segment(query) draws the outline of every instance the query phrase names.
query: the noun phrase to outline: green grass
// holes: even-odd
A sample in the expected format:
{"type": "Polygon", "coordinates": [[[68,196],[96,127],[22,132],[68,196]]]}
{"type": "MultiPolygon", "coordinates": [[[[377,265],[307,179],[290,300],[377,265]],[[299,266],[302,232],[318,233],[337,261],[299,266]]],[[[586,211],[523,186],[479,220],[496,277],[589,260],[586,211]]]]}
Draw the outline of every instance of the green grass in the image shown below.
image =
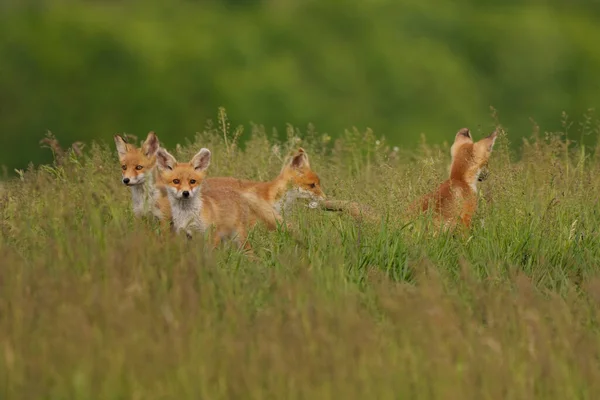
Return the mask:
{"type": "MultiPolygon", "coordinates": [[[[508,135],[502,134],[491,157],[489,178],[480,185],[481,197],[472,230],[466,235],[447,233],[433,235],[405,221],[404,211],[410,202],[433,188],[448,175],[449,147],[423,144],[417,153],[396,152],[371,133],[351,132],[333,142],[315,132],[299,133],[290,128],[287,142],[274,143],[259,126],[253,127],[244,150],[238,149],[233,133],[219,126],[198,134],[192,142],[170,150],[179,159],[186,159],[203,146],[214,152],[209,174],[264,179],[277,175],[286,154],[300,144],[308,151],[312,168],[318,172],[329,198],[360,201],[378,211],[381,223],[360,223],[347,215],[308,209],[301,202],[288,217],[297,225],[306,246],[299,245],[287,232],[269,232],[259,226],[249,236],[259,261],[248,260],[229,244],[213,252],[200,238],[159,236],[156,225],[133,218],[128,191],[121,183],[115,149],[89,144],[80,158],[71,153],[58,164],[33,168],[2,184],[0,193],[0,398],[4,399],[163,399],[470,398],[474,399],[593,398],[600,390],[600,274],[600,206],[600,153],[565,143],[565,133],[537,135],[524,144],[519,156],[509,153],[508,135]]],[[[448,130],[449,143],[459,126],[448,130]]],[[[477,139],[488,132],[473,132],[477,139]]]]}

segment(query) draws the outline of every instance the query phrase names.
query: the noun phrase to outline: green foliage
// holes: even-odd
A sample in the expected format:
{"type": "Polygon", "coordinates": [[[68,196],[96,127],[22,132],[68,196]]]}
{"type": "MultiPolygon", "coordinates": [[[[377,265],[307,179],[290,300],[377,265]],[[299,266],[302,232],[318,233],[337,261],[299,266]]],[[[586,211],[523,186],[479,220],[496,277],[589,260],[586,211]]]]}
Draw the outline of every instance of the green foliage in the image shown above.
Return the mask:
{"type": "Polygon", "coordinates": [[[448,135],[448,127],[485,125],[490,104],[497,108],[515,140],[530,130],[529,116],[548,127],[556,126],[556,116],[563,111],[576,116],[599,104],[600,36],[600,13],[597,2],[535,1],[432,1],[395,0],[326,2],[317,0],[237,1],[126,1],[42,0],[38,1],[4,0],[0,6],[0,164],[22,168],[29,162],[49,161],[49,154],[41,152],[36,145],[47,129],[56,133],[66,142],[104,138],[119,131],[140,135],[154,129],[171,146],[197,131],[218,106],[226,106],[236,117],[235,125],[256,121],[283,132],[286,124],[300,125],[311,122],[335,138],[346,128],[368,126],[398,145],[414,149],[421,132],[437,143],[448,135]]]}
{"type": "Polygon", "coordinates": [[[360,221],[348,215],[308,209],[301,201],[286,218],[299,228],[300,245],[285,230],[270,232],[259,226],[249,236],[258,258],[251,261],[229,245],[211,250],[200,235],[189,241],[185,237],[160,235],[156,223],[133,218],[128,190],[120,182],[120,170],[114,147],[89,142],[82,155],[74,150],[57,153],[56,163],[18,172],[18,177],[0,183],[0,386],[3,399],[42,398],[399,398],[592,398],[600,389],[599,297],[600,227],[600,155],[566,139],[590,131],[596,121],[588,120],[575,132],[540,135],[537,131],[526,141],[518,158],[511,155],[508,136],[502,133],[491,156],[489,177],[480,184],[480,199],[472,230],[466,234],[428,231],[406,215],[407,206],[419,196],[435,188],[448,174],[449,147],[423,144],[414,152],[395,149],[368,131],[349,131],[334,141],[314,130],[302,133],[290,126],[286,140],[279,140],[257,125],[245,134],[246,148],[240,149],[223,109],[216,125],[196,135],[189,143],[168,150],[183,160],[204,146],[214,154],[208,174],[266,180],[279,172],[285,155],[300,144],[305,148],[329,198],[360,201],[375,210],[377,219],[360,221]]]}

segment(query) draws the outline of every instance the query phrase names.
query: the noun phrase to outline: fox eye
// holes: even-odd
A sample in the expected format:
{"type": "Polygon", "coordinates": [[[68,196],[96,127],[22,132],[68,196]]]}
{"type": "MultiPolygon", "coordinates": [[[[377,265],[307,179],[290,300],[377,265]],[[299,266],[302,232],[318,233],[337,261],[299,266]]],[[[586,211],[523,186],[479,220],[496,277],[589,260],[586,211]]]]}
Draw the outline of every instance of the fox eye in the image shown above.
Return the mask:
{"type": "Polygon", "coordinates": [[[175,179],[174,178],[173,183],[177,185],[178,183],[179,185],[180,181],[179,179],[175,179]]]}
{"type": "Polygon", "coordinates": [[[127,168],[127,166],[126,165],[122,165],[122,170],[126,170],[127,168]]]}
{"type": "Polygon", "coordinates": [[[190,184],[195,184],[196,182],[196,180],[195,179],[191,179],[190,182],[190,184]]]}
{"type": "Polygon", "coordinates": [[[144,166],[138,165],[134,168],[137,170],[141,170],[143,167],[144,166]]]}
{"type": "Polygon", "coordinates": [[[311,188],[315,188],[316,186],[316,184],[314,183],[312,183],[308,186],[311,188]]]}

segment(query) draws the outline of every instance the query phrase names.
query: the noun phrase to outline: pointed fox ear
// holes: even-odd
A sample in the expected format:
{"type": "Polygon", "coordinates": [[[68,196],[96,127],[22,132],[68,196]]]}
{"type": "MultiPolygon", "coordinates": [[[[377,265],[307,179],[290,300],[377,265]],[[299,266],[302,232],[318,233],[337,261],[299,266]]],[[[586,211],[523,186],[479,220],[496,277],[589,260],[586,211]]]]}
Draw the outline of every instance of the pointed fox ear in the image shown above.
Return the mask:
{"type": "Polygon", "coordinates": [[[146,139],[142,145],[142,150],[143,154],[147,157],[151,157],[155,155],[155,154],[158,150],[160,146],[160,143],[156,134],[152,131],[151,130],[148,134],[146,139]]]}
{"type": "Polygon", "coordinates": [[[487,148],[488,151],[491,152],[497,138],[498,132],[499,131],[495,130],[490,135],[483,139],[481,140],[486,144],[487,148]]]}
{"type": "Polygon", "coordinates": [[[199,170],[202,171],[207,169],[210,164],[211,157],[211,153],[208,149],[204,148],[203,148],[192,158],[191,163],[195,170],[199,170]]]}
{"type": "Polygon", "coordinates": [[[308,156],[304,149],[303,148],[299,148],[297,152],[291,159],[289,165],[293,168],[298,169],[302,169],[308,167],[309,167],[309,163],[308,156]]]}
{"type": "Polygon", "coordinates": [[[471,140],[472,142],[472,138],[470,130],[467,128],[461,128],[457,133],[455,137],[455,142],[459,140],[464,140],[465,138],[471,140]]]}
{"type": "Polygon", "coordinates": [[[473,143],[472,137],[469,128],[462,128],[456,133],[454,142],[451,147],[450,152],[453,159],[457,152],[463,145],[473,143]]]}
{"type": "Polygon", "coordinates": [[[127,152],[127,142],[119,135],[114,135],[114,139],[116,147],[119,157],[123,157],[127,152]]]}
{"type": "Polygon", "coordinates": [[[157,163],[159,169],[166,170],[172,170],[177,163],[175,157],[170,154],[167,150],[163,148],[159,148],[157,152],[156,151],[157,163]]]}

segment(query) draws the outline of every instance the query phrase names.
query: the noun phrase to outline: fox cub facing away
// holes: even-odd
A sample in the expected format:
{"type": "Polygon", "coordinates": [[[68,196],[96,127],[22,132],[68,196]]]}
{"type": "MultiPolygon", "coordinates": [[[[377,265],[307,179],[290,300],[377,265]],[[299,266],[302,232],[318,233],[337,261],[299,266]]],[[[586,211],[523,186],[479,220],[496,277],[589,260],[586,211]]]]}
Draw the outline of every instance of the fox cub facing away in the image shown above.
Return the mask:
{"type": "Polygon", "coordinates": [[[167,222],[170,217],[170,207],[167,199],[165,195],[161,193],[157,180],[156,161],[156,154],[160,146],[159,141],[155,133],[151,131],[148,134],[146,139],[139,148],[127,142],[119,135],[113,136],[121,165],[122,178],[122,182],[131,189],[134,214],[139,217],[142,216],[152,215],[167,222]]]}
{"type": "Polygon", "coordinates": [[[470,228],[472,217],[477,207],[477,185],[482,169],[487,166],[497,135],[497,131],[477,142],[473,141],[470,131],[466,128],[462,128],[457,133],[451,149],[452,160],[449,179],[442,183],[436,191],[425,196],[421,200],[419,205],[420,211],[424,212],[429,210],[433,211],[436,220],[443,223],[446,228],[455,227],[458,217],[465,227],[470,228]]]}
{"type": "Polygon", "coordinates": [[[264,182],[237,179],[232,177],[215,177],[206,179],[207,186],[214,188],[220,188],[229,187],[244,192],[255,192],[258,196],[272,205],[279,214],[283,211],[288,211],[293,201],[299,198],[308,198],[314,200],[324,200],[326,196],[322,190],[319,177],[310,167],[308,156],[304,149],[299,148],[296,153],[289,158],[284,164],[279,175],[270,181],[264,182]]]}
{"type": "Polygon", "coordinates": [[[214,245],[217,246],[223,238],[234,236],[239,245],[243,245],[245,249],[251,251],[251,247],[247,241],[247,230],[251,221],[261,220],[271,230],[276,228],[278,222],[282,222],[281,216],[273,209],[271,205],[263,200],[254,193],[247,193],[238,191],[229,187],[209,187],[204,184],[206,170],[210,164],[211,152],[204,147],[187,163],[180,163],[168,152],[164,148],[160,148],[157,153],[157,161],[161,180],[164,184],[171,207],[173,226],[177,233],[184,231],[190,238],[193,231],[205,232],[211,225],[215,227],[214,245]]]}

